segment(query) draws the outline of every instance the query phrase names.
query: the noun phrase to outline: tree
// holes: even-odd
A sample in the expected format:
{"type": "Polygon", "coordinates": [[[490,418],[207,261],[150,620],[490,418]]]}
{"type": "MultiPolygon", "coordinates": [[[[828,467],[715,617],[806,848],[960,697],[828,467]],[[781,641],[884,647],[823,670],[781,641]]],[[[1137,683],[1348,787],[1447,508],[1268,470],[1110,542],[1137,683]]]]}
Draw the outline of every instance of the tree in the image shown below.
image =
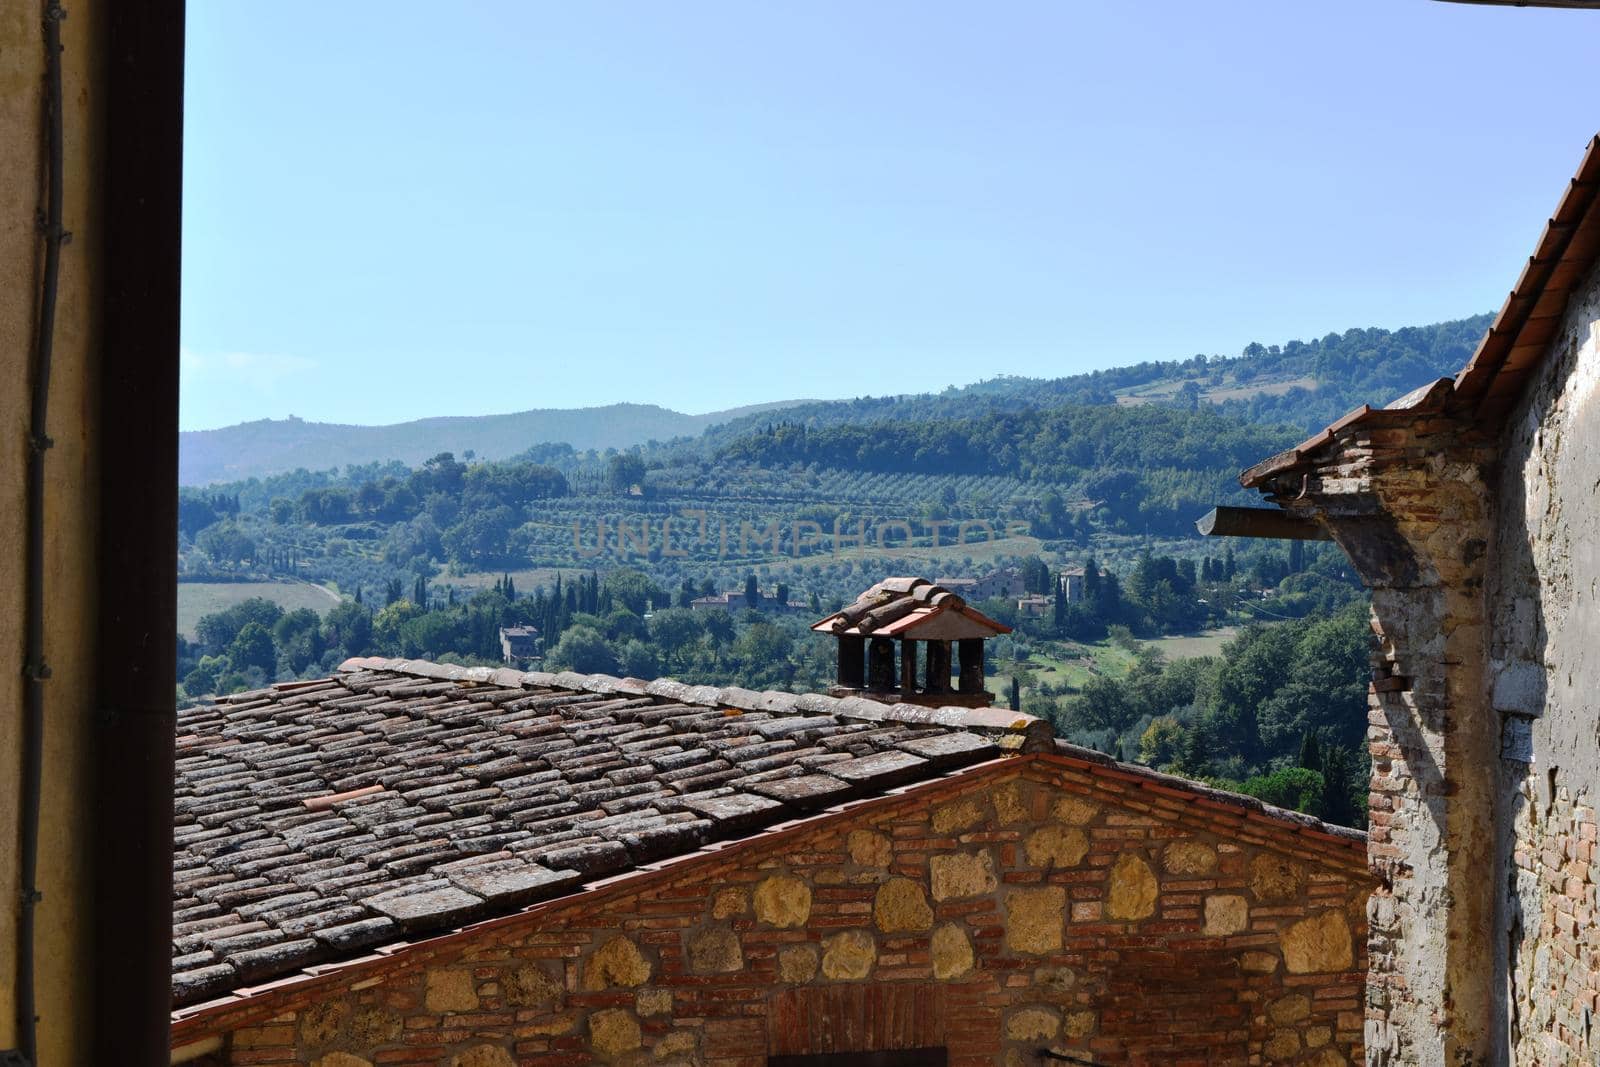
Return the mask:
{"type": "Polygon", "coordinates": [[[360,602],[344,601],[331,609],[323,621],[323,636],[326,647],[342,650],[346,656],[364,655],[371,650],[372,616],[360,602]]]}
{"type": "MultiPolygon", "coordinates": [[[[656,603],[666,603],[668,598],[662,589],[642,571],[634,568],[619,568],[609,572],[599,586],[609,597],[612,603],[641,616],[656,603]]],[[[597,598],[595,606],[599,607],[597,598]]]]}
{"type": "Polygon", "coordinates": [[[1278,807],[1291,809],[1322,817],[1324,806],[1325,781],[1321,772],[1298,767],[1294,767],[1251,778],[1241,784],[1240,791],[1278,807]]]}
{"type": "Polygon", "coordinates": [[[635,487],[643,485],[646,470],[644,461],[637,453],[623,452],[612,456],[608,461],[606,480],[608,489],[614,493],[626,493],[635,487]]]}
{"type": "Polygon", "coordinates": [[[457,523],[446,530],[442,537],[443,548],[451,559],[476,566],[505,560],[508,536],[519,523],[517,514],[507,505],[467,511],[457,523]]]}
{"type": "Polygon", "coordinates": [[[732,617],[726,610],[714,609],[704,613],[704,630],[716,645],[721,646],[726,645],[731,641],[734,630],[734,625],[732,617]]]}
{"type": "Polygon", "coordinates": [[[685,654],[702,635],[702,627],[694,612],[686,608],[673,608],[655,612],[649,622],[651,637],[667,659],[672,662],[681,662],[685,654]]]}
{"type": "Polygon", "coordinates": [[[284,613],[280,606],[264,598],[252,597],[222,611],[201,617],[196,626],[196,635],[202,647],[211,652],[218,653],[225,652],[243,628],[251,622],[259,623],[264,629],[274,626],[284,613]]]}
{"type": "Polygon", "coordinates": [[[1138,718],[1137,710],[1129,699],[1128,688],[1118,680],[1102,676],[1094,676],[1087,681],[1080,695],[1070,701],[1065,710],[1066,721],[1073,729],[1122,733],[1138,718]]]}
{"type": "Polygon", "coordinates": [[[564,631],[556,647],[548,654],[552,664],[581,673],[614,673],[618,665],[615,653],[600,633],[589,625],[575,625],[564,631]]]}
{"type": "Polygon", "coordinates": [[[182,683],[187,694],[192,697],[217,692],[219,675],[227,670],[228,662],[226,658],[218,656],[206,656],[201,658],[197,666],[185,676],[182,683]]]}
{"type": "Polygon", "coordinates": [[[756,576],[752,573],[746,576],[744,587],[744,595],[746,606],[750,608],[758,608],[761,602],[761,596],[756,576]]]}
{"type": "Polygon", "coordinates": [[[234,670],[242,671],[255,666],[269,677],[276,672],[277,652],[271,631],[259,622],[248,622],[241,630],[228,648],[228,660],[234,670]]]}
{"type": "Polygon", "coordinates": [[[208,527],[200,532],[195,541],[196,548],[218,565],[233,567],[254,556],[256,549],[255,542],[240,530],[233,521],[227,520],[208,527]]]}
{"type": "Polygon", "coordinates": [[[1051,574],[1048,566],[1037,556],[1029,556],[1022,562],[1021,575],[1025,590],[1031,594],[1044,594],[1050,591],[1051,574]]]}
{"type": "Polygon", "coordinates": [[[622,645],[620,658],[622,669],[626,676],[644,679],[654,679],[660,675],[660,665],[655,648],[644,642],[637,640],[629,640],[622,645]]]}

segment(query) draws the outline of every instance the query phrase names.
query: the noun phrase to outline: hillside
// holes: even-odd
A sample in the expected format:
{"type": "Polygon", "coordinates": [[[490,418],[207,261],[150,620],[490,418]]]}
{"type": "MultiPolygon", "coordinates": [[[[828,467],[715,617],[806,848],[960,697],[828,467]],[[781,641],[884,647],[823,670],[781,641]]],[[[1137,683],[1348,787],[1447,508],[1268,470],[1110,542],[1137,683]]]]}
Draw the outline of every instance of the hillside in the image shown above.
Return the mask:
{"type": "Polygon", "coordinates": [[[723,422],[788,405],[780,401],[691,416],[654,405],[621,404],[579,409],[538,409],[509,414],[463,417],[437,417],[381,426],[365,426],[310,422],[294,418],[260,420],[214,430],[180,433],[179,485],[200,486],[266,476],[302,468],[316,470],[394,460],[413,465],[441,452],[470,453],[484,460],[503,459],[537,444],[562,442],[578,450],[624,448],[696,434],[723,422]]]}
{"type": "Polygon", "coordinates": [[[1358,328],[1312,340],[1269,345],[1253,343],[1235,357],[1197,355],[1185,360],[1147,362],[1054,379],[1003,376],[933,394],[861,398],[845,401],[814,401],[785,407],[780,418],[762,412],[722,422],[707,432],[711,440],[728,441],[784,423],[808,427],[908,420],[980,419],[1012,413],[1073,405],[1139,407],[1155,405],[1210,409],[1237,421],[1292,426],[1308,434],[1362,403],[1381,404],[1435,378],[1454,374],[1470,357],[1492,318],[1486,314],[1442,323],[1397,329],[1358,328]]]}

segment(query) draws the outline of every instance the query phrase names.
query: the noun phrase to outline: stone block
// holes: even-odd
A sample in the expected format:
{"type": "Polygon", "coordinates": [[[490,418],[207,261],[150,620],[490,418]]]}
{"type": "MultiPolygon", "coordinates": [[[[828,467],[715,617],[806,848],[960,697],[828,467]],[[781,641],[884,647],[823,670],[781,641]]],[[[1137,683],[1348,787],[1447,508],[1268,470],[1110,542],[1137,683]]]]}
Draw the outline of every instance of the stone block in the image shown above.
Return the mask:
{"type": "Polygon", "coordinates": [[[1273,1032],[1263,1046],[1263,1054],[1272,1060],[1285,1061],[1292,1059],[1299,1053],[1301,1046],[1299,1034],[1293,1029],[1281,1029],[1273,1032]]]}
{"type": "Polygon", "coordinates": [[[812,897],[811,887],[800,879],[785,875],[774,875],[763,880],[756,888],[753,897],[756,918],[760,921],[779,928],[795,928],[803,926],[810,916],[812,897]]]}
{"type": "Polygon", "coordinates": [[[1274,853],[1262,852],[1253,857],[1250,864],[1251,890],[1258,901],[1283,901],[1297,899],[1303,891],[1305,883],[1305,870],[1294,861],[1274,853]]]}
{"type": "Polygon", "coordinates": [[[1056,801],[1052,809],[1053,819],[1070,825],[1084,826],[1093,822],[1100,813],[1100,806],[1086,799],[1075,795],[1068,795],[1056,801]]]}
{"type": "Polygon", "coordinates": [[[719,890],[713,899],[712,912],[713,918],[720,920],[746,913],[750,907],[749,893],[743,888],[734,887],[719,890]]]}
{"type": "Polygon", "coordinates": [[[497,1045],[487,1044],[479,1044],[457,1054],[450,1059],[448,1067],[518,1067],[506,1049],[497,1045]]]}
{"type": "Polygon", "coordinates": [[[892,859],[892,848],[889,838],[884,834],[869,830],[853,830],[848,834],[847,847],[853,862],[861,866],[886,867],[892,859]]]}
{"type": "Polygon", "coordinates": [[[1105,913],[1108,918],[1119,921],[1138,921],[1154,913],[1159,892],[1158,883],[1148,864],[1135,853],[1123,853],[1113,865],[1109,879],[1105,913]]]}
{"type": "Polygon", "coordinates": [[[1028,862],[1031,866],[1046,867],[1073,867],[1080,863],[1089,850],[1089,843],[1084,830],[1057,825],[1047,825],[1038,828],[1029,833],[1025,840],[1025,849],[1028,862]]]}
{"type": "Polygon", "coordinates": [[[1207,843],[1196,841],[1179,841],[1168,845],[1163,854],[1163,867],[1170,873],[1191,876],[1204,876],[1213,873],[1218,865],[1217,852],[1207,843]]]}
{"type": "Polygon", "coordinates": [[[665,1060],[674,1057],[693,1057],[697,1049],[698,1036],[694,1031],[680,1029],[663,1036],[652,1049],[652,1056],[658,1060],[665,1060]]]}
{"type": "Polygon", "coordinates": [[[314,1048],[332,1043],[343,1031],[351,1011],[350,1005],[342,999],[313,1004],[303,1012],[299,1021],[300,1037],[302,1045],[314,1048]]]}
{"type": "Polygon", "coordinates": [[[984,821],[985,812],[979,802],[971,798],[963,798],[935,809],[932,818],[932,826],[935,833],[942,834],[960,833],[984,821]]]}
{"type": "Polygon", "coordinates": [[[789,945],[779,950],[777,958],[779,980],[786,983],[801,984],[811,981],[816,975],[818,968],[818,950],[813,945],[789,945]]]}
{"type": "Polygon", "coordinates": [[[501,979],[503,997],[507,1005],[516,1008],[532,1008],[549,1009],[558,1006],[564,993],[562,982],[536,966],[526,965],[504,972],[501,979]]]}
{"type": "Polygon", "coordinates": [[[665,989],[649,989],[640,991],[636,996],[635,1008],[639,1016],[644,1017],[669,1014],[673,1011],[673,1000],[672,991],[665,989]]]}
{"type": "Polygon", "coordinates": [[[930,955],[934,977],[942,981],[963,976],[971,971],[975,964],[974,950],[966,933],[959,925],[948,923],[935,930],[931,939],[930,955]]]}
{"type": "Polygon", "coordinates": [[[1283,1027],[1290,1026],[1309,1017],[1311,1012],[1310,1000],[1305,995],[1296,993],[1282,997],[1268,1004],[1267,1013],[1269,1020],[1276,1026],[1283,1027]]]}
{"type": "Polygon", "coordinates": [[[1050,886],[1041,888],[1013,889],[1005,894],[1006,923],[1005,944],[1013,950],[1036,955],[1058,950],[1062,947],[1065,922],[1066,892],[1063,887],[1050,886]]]}
{"type": "Polygon", "coordinates": [[[608,941],[590,957],[584,968],[582,985],[585,990],[596,991],[615,986],[636,987],[643,984],[649,979],[652,968],[635,944],[625,936],[617,936],[608,941]]]}
{"type": "Polygon", "coordinates": [[[327,1054],[312,1061],[312,1067],[374,1067],[369,1060],[344,1052],[335,1051],[327,1054]]]}
{"type": "Polygon", "coordinates": [[[996,788],[991,795],[998,822],[1003,826],[1011,825],[1028,820],[1030,816],[1028,808],[1026,792],[1021,782],[1013,781],[996,788]]]}
{"type": "Polygon", "coordinates": [[[593,1012],[588,1021],[591,1048],[597,1053],[606,1056],[613,1056],[639,1049],[643,1043],[640,1025],[629,1011],[613,1008],[593,1012]]]}
{"type": "Polygon", "coordinates": [[[986,851],[935,855],[930,860],[932,892],[936,901],[968,898],[992,893],[998,885],[991,854],[986,851]]]}
{"type": "Polygon", "coordinates": [[[1354,962],[1351,931],[1343,912],[1329,910],[1296,922],[1286,929],[1281,936],[1281,946],[1287,971],[1294,974],[1341,972],[1349,970],[1354,962]]]}
{"type": "Polygon", "coordinates": [[[1086,1010],[1067,1013],[1063,1021],[1063,1036],[1068,1039],[1080,1039],[1087,1036],[1095,1030],[1097,1023],[1097,1014],[1093,1011],[1086,1010]]]}
{"type": "Polygon", "coordinates": [[[876,944],[871,934],[863,930],[845,930],[828,938],[823,942],[822,971],[825,977],[835,980],[857,980],[865,978],[870,974],[876,959],[876,944]]]}
{"type": "Polygon", "coordinates": [[[686,932],[684,941],[686,967],[691,973],[698,974],[734,973],[743,969],[744,961],[738,936],[725,926],[710,926],[686,932]]]}
{"type": "Polygon", "coordinates": [[[1026,1007],[1014,1011],[1005,1018],[1004,1037],[1009,1040],[1032,1042],[1049,1042],[1055,1040],[1061,1028],[1061,1016],[1053,1009],[1042,1007],[1026,1007]]]}
{"type": "Polygon", "coordinates": [[[880,886],[875,896],[873,910],[875,924],[880,931],[889,933],[926,931],[932,927],[933,912],[921,883],[905,878],[891,878],[880,886]]]}
{"type": "Polygon", "coordinates": [[[1204,933],[1209,936],[1227,936],[1245,931],[1249,926],[1249,907],[1245,896],[1232,894],[1215,894],[1206,897],[1204,903],[1204,933]]]}
{"type": "Polygon", "coordinates": [[[476,1011],[480,1005],[472,972],[464,969],[434,969],[426,972],[425,981],[424,1001],[428,1011],[435,1013],[464,1012],[476,1011]]]}

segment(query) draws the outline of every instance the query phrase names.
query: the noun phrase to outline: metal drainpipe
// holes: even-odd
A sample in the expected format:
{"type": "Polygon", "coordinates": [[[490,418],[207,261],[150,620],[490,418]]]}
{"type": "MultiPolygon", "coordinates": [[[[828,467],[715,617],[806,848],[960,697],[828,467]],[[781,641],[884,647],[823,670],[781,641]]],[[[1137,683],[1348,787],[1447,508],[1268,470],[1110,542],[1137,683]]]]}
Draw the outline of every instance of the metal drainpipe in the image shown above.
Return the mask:
{"type": "Polygon", "coordinates": [[[36,319],[31,385],[30,425],[27,446],[25,613],[23,744],[20,787],[19,882],[15,993],[16,1031],[21,1062],[31,1065],[38,1063],[35,973],[36,907],[41,898],[37,887],[44,717],[44,681],[50,676],[45,654],[44,476],[45,456],[52,443],[46,432],[61,248],[67,236],[62,226],[63,176],[62,91],[60,21],[65,13],[52,1],[44,9],[46,204],[40,221],[45,254],[36,319]]]}

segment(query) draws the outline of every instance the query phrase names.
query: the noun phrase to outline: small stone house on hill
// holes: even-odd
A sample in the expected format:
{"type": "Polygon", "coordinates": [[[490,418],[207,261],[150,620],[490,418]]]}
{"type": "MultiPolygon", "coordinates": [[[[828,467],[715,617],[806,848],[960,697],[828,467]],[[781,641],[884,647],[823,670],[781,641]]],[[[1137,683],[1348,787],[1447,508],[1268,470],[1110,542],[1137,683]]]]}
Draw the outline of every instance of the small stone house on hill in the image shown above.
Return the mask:
{"type": "Polygon", "coordinates": [[[508,1067],[516,1064],[828,1064],[827,1055],[873,1053],[878,1063],[1047,1064],[1046,1051],[1097,1064],[1359,1063],[1369,877],[1364,835],[1061,744],[1039,719],[990,708],[942,708],[577,675],[460,668],[408,661],[352,660],[333,679],[282,685],[179,712],[175,900],[173,1061],[201,1065],[508,1067]]]}
{"type": "Polygon", "coordinates": [[[1600,1061],[1600,1033],[1595,1018],[1600,990],[1600,858],[1596,854],[1600,759],[1595,696],[1600,686],[1600,141],[1594,140],[1472,360],[1459,372],[1377,409],[1362,407],[1296,447],[1243,473],[1242,483],[1335,539],[1372,590],[1376,675],[1368,704],[1372,774],[1369,853],[1380,887],[1372,898],[1366,1046],[1372,1064],[1592,1064],[1600,1061]]]}

